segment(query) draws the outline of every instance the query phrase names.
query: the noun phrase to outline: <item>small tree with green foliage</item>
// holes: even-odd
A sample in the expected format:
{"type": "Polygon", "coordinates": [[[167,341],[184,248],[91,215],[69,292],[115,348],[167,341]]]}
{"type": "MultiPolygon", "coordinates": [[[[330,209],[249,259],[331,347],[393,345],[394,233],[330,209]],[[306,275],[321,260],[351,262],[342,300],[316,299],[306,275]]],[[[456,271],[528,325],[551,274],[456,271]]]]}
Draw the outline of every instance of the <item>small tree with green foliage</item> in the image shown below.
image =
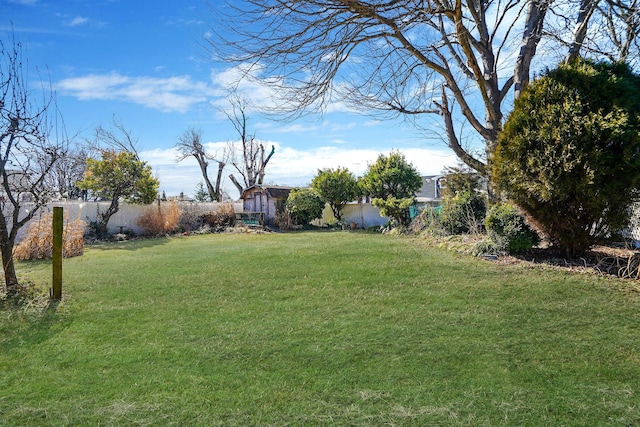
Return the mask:
{"type": "Polygon", "coordinates": [[[328,203],[336,220],[341,221],[342,217],[342,211],[348,202],[354,201],[360,194],[360,188],[358,185],[358,181],[354,175],[346,168],[339,168],[337,169],[329,169],[319,170],[317,175],[314,178],[311,184],[313,189],[324,202],[328,203]]]}
{"type": "Polygon", "coordinates": [[[410,221],[409,208],[415,199],[415,194],[422,186],[422,178],[418,172],[399,151],[392,151],[388,157],[380,153],[376,162],[370,165],[367,171],[360,181],[360,185],[364,193],[373,197],[373,205],[379,208],[382,215],[392,218],[402,225],[408,225],[410,221]]]}
{"type": "Polygon", "coordinates": [[[95,225],[95,231],[102,236],[106,235],[109,220],[119,209],[120,200],[136,204],[151,204],[156,198],[158,193],[159,181],[153,177],[151,168],[146,162],[139,160],[137,154],[128,151],[102,150],[102,159],[96,159],[88,158],[87,163],[87,170],[83,181],[78,183],[79,188],[90,191],[96,197],[105,198],[112,201],[106,211],[99,213],[99,218],[95,225]]]}
{"type": "Polygon", "coordinates": [[[582,59],[548,72],[529,86],[518,100],[501,133],[493,159],[492,178],[498,189],[528,213],[548,235],[552,243],[570,257],[577,256],[614,232],[626,226],[629,218],[628,206],[639,199],[640,175],[640,77],[624,64],[595,63],[582,59]]]}
{"type": "Polygon", "coordinates": [[[285,205],[289,213],[293,223],[299,225],[304,225],[308,224],[315,219],[321,218],[325,203],[314,190],[307,188],[297,188],[290,191],[285,205]]]}

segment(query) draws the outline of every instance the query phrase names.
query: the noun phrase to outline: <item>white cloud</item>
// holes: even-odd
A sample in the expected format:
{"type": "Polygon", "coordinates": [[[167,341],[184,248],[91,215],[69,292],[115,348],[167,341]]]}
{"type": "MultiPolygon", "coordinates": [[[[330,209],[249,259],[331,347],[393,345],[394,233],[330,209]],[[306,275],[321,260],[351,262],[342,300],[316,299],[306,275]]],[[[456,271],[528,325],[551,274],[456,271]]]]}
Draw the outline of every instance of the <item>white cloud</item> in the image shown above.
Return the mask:
{"type": "Polygon", "coordinates": [[[70,21],[66,23],[67,26],[72,27],[79,26],[85,24],[89,22],[89,18],[78,16],[77,16],[70,21]]]}
{"type": "MultiPolygon", "coordinates": [[[[210,82],[194,81],[191,76],[186,75],[163,78],[144,76],[132,77],[115,72],[100,74],[93,74],[65,79],[58,82],[55,87],[63,94],[73,96],[81,100],[114,100],[125,101],[166,112],[187,112],[196,104],[207,102],[221,110],[229,110],[228,94],[234,91],[252,102],[247,107],[247,113],[252,113],[256,107],[260,109],[274,109],[277,105],[277,92],[273,88],[242,77],[249,73],[258,72],[239,66],[220,71],[212,70],[210,82]]],[[[77,17],[69,24],[78,25],[85,22],[86,18],[77,17]]],[[[276,79],[262,80],[262,83],[276,83],[276,79]]],[[[155,67],[155,72],[161,71],[163,67],[155,67]]]]}
{"type": "MultiPolygon", "coordinates": [[[[114,71],[101,74],[92,74],[64,79],[58,82],[54,87],[63,95],[73,96],[81,100],[92,100],[125,101],[166,112],[174,112],[185,113],[197,104],[208,102],[219,111],[229,110],[229,93],[234,92],[250,102],[246,107],[245,113],[251,114],[260,111],[278,111],[283,104],[277,88],[282,83],[278,77],[256,78],[262,70],[259,66],[251,67],[241,65],[223,70],[212,70],[209,82],[196,81],[189,75],[174,76],[164,78],[145,76],[129,76],[114,71]]],[[[325,113],[349,111],[339,102],[333,102],[326,106],[325,113]]],[[[287,129],[282,128],[282,132],[304,132],[309,130],[305,127],[292,126],[287,129]]],[[[68,23],[73,26],[87,23],[89,19],[78,16],[68,23]]],[[[164,66],[154,68],[155,73],[163,70],[164,66]]],[[[219,112],[218,119],[225,119],[224,115],[219,112]]],[[[345,129],[353,127],[355,123],[349,123],[345,129]]]]}
{"type": "Polygon", "coordinates": [[[210,97],[215,95],[215,90],[205,83],[193,81],[190,76],[178,76],[166,78],[142,77],[128,77],[115,72],[107,74],[92,74],[80,77],[70,78],[59,81],[55,86],[61,94],[73,96],[81,100],[122,100],[166,112],[175,112],[184,113],[188,111],[196,104],[203,103],[210,97]]]}
{"type": "MultiPolygon", "coordinates": [[[[248,100],[251,100],[251,105],[247,106],[248,113],[252,113],[252,107],[268,110],[276,108],[278,104],[279,95],[275,89],[267,84],[277,84],[279,79],[271,78],[262,80],[256,77],[261,72],[261,67],[257,66],[250,67],[247,65],[240,65],[222,70],[212,70],[211,77],[213,85],[226,92],[225,95],[233,92],[248,100]]],[[[228,109],[229,103],[226,96],[218,100],[213,104],[220,109],[228,109]]]]}
{"type": "Polygon", "coordinates": [[[174,148],[161,149],[157,148],[157,149],[148,150],[141,152],[142,159],[152,165],[161,165],[165,166],[170,165],[177,165],[176,160],[178,156],[178,151],[174,148]]]}
{"type": "Polygon", "coordinates": [[[300,123],[301,124],[289,124],[281,126],[275,126],[271,124],[256,125],[256,128],[262,130],[268,131],[270,133],[280,134],[303,133],[313,132],[317,131],[321,128],[317,125],[304,124],[300,123]]]}
{"type": "MultiPolygon", "coordinates": [[[[273,75],[269,76],[263,75],[264,69],[260,64],[241,64],[222,70],[212,70],[211,77],[213,84],[228,91],[232,91],[251,100],[252,105],[259,110],[275,113],[289,110],[291,102],[282,94],[291,94],[295,89],[290,81],[286,82],[282,76],[273,75]]],[[[343,102],[337,99],[328,99],[320,109],[326,113],[339,112],[355,112],[343,102]]],[[[220,100],[217,106],[224,109],[228,106],[224,100],[220,100]]]]}

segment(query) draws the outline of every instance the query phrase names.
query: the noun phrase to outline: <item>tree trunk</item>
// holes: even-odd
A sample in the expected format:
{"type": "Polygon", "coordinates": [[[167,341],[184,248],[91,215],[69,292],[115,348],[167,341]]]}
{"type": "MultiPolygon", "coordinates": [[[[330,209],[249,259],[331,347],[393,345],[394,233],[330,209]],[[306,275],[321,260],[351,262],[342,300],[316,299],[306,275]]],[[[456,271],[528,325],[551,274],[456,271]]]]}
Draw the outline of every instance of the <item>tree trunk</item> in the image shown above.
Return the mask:
{"type": "Polygon", "coordinates": [[[445,86],[443,86],[441,102],[435,104],[440,108],[443,119],[445,125],[445,129],[449,146],[461,161],[463,161],[466,165],[475,170],[482,176],[487,177],[489,173],[485,164],[468,153],[461,145],[456,135],[451,112],[449,108],[448,100],[445,86]]]}
{"type": "Polygon", "coordinates": [[[110,219],[114,214],[118,212],[119,208],[119,196],[115,196],[112,200],[110,206],[105,212],[100,214],[100,220],[98,223],[99,228],[98,233],[103,233],[108,234],[108,223],[110,219]]]}
{"type": "Polygon", "coordinates": [[[263,156],[260,168],[258,180],[257,184],[261,185],[263,182],[265,174],[265,169],[269,161],[275,152],[275,146],[272,145],[272,148],[270,154],[266,157],[268,158],[264,159],[264,149],[262,152],[263,156]]]}
{"type": "Polygon", "coordinates": [[[6,291],[9,296],[14,296],[18,290],[18,282],[13,257],[13,253],[14,239],[12,239],[8,231],[5,215],[0,212],[0,250],[2,258],[3,267],[6,291]]]}
{"type": "Polygon", "coordinates": [[[514,72],[514,95],[517,99],[528,83],[530,74],[530,66],[542,35],[544,19],[550,4],[550,0],[532,0],[529,4],[525,28],[514,72]]]}
{"type": "Polygon", "coordinates": [[[565,60],[568,63],[577,58],[586,36],[589,20],[595,10],[598,2],[594,0],[582,0],[579,13],[574,31],[574,35],[573,40],[569,48],[568,54],[565,60]]]}
{"type": "Polygon", "coordinates": [[[219,201],[218,198],[218,194],[216,190],[212,184],[208,176],[207,169],[207,164],[205,161],[204,163],[199,161],[199,163],[205,184],[211,200],[214,201],[219,201]]]}
{"type": "Polygon", "coordinates": [[[219,162],[218,165],[218,169],[215,192],[217,197],[215,201],[222,202],[221,183],[222,179],[222,175],[225,164],[224,162],[219,162]]]}
{"type": "Polygon", "coordinates": [[[343,206],[342,205],[338,206],[335,205],[330,203],[330,207],[335,218],[338,222],[342,220],[341,211],[343,206]]]}

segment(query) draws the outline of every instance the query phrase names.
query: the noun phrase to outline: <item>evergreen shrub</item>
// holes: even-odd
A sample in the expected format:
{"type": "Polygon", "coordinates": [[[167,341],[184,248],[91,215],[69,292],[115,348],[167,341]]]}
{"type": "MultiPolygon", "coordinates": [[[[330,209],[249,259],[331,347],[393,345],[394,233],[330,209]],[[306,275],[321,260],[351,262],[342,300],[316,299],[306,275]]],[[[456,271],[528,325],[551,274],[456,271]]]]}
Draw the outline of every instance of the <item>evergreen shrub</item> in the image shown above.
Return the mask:
{"type": "Polygon", "coordinates": [[[488,236],[498,250],[510,253],[519,253],[527,250],[539,244],[540,240],[538,235],[526,222],[524,217],[513,204],[507,203],[500,203],[495,205],[490,209],[484,222],[488,236]]]}
{"type": "Polygon", "coordinates": [[[500,134],[492,160],[492,181],[499,191],[530,215],[550,239],[551,243],[569,257],[575,257],[627,226],[629,218],[629,206],[640,199],[640,75],[635,74],[626,64],[578,60],[570,64],[564,64],[528,85],[516,102],[500,134]]]}

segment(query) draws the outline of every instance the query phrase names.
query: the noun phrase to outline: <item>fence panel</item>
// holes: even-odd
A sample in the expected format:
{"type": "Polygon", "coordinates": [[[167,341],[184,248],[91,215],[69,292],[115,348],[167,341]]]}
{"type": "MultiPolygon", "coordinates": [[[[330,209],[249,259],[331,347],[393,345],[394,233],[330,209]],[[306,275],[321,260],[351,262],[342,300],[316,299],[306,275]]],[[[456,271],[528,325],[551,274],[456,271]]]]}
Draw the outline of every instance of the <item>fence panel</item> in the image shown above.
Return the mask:
{"type": "MultiPolygon", "coordinates": [[[[42,214],[52,212],[54,207],[63,207],[67,220],[72,221],[80,219],[88,223],[97,220],[99,212],[104,212],[109,206],[111,202],[58,201],[60,202],[53,202],[42,208],[40,212],[32,221],[36,221],[40,219],[42,214]]],[[[157,202],[152,205],[140,205],[121,203],[119,211],[110,218],[108,229],[110,233],[115,233],[127,231],[140,235],[142,231],[137,224],[137,219],[151,206],[157,206],[157,202]]],[[[172,203],[177,203],[183,209],[199,212],[215,211],[226,203],[211,202],[207,203],[185,202],[160,202],[160,206],[168,206],[172,203]]],[[[242,203],[233,203],[235,212],[242,212],[242,203]]],[[[23,233],[28,226],[28,224],[19,231],[17,240],[20,241],[23,233]]],[[[25,211],[31,208],[31,206],[24,206],[25,211]]]]}

